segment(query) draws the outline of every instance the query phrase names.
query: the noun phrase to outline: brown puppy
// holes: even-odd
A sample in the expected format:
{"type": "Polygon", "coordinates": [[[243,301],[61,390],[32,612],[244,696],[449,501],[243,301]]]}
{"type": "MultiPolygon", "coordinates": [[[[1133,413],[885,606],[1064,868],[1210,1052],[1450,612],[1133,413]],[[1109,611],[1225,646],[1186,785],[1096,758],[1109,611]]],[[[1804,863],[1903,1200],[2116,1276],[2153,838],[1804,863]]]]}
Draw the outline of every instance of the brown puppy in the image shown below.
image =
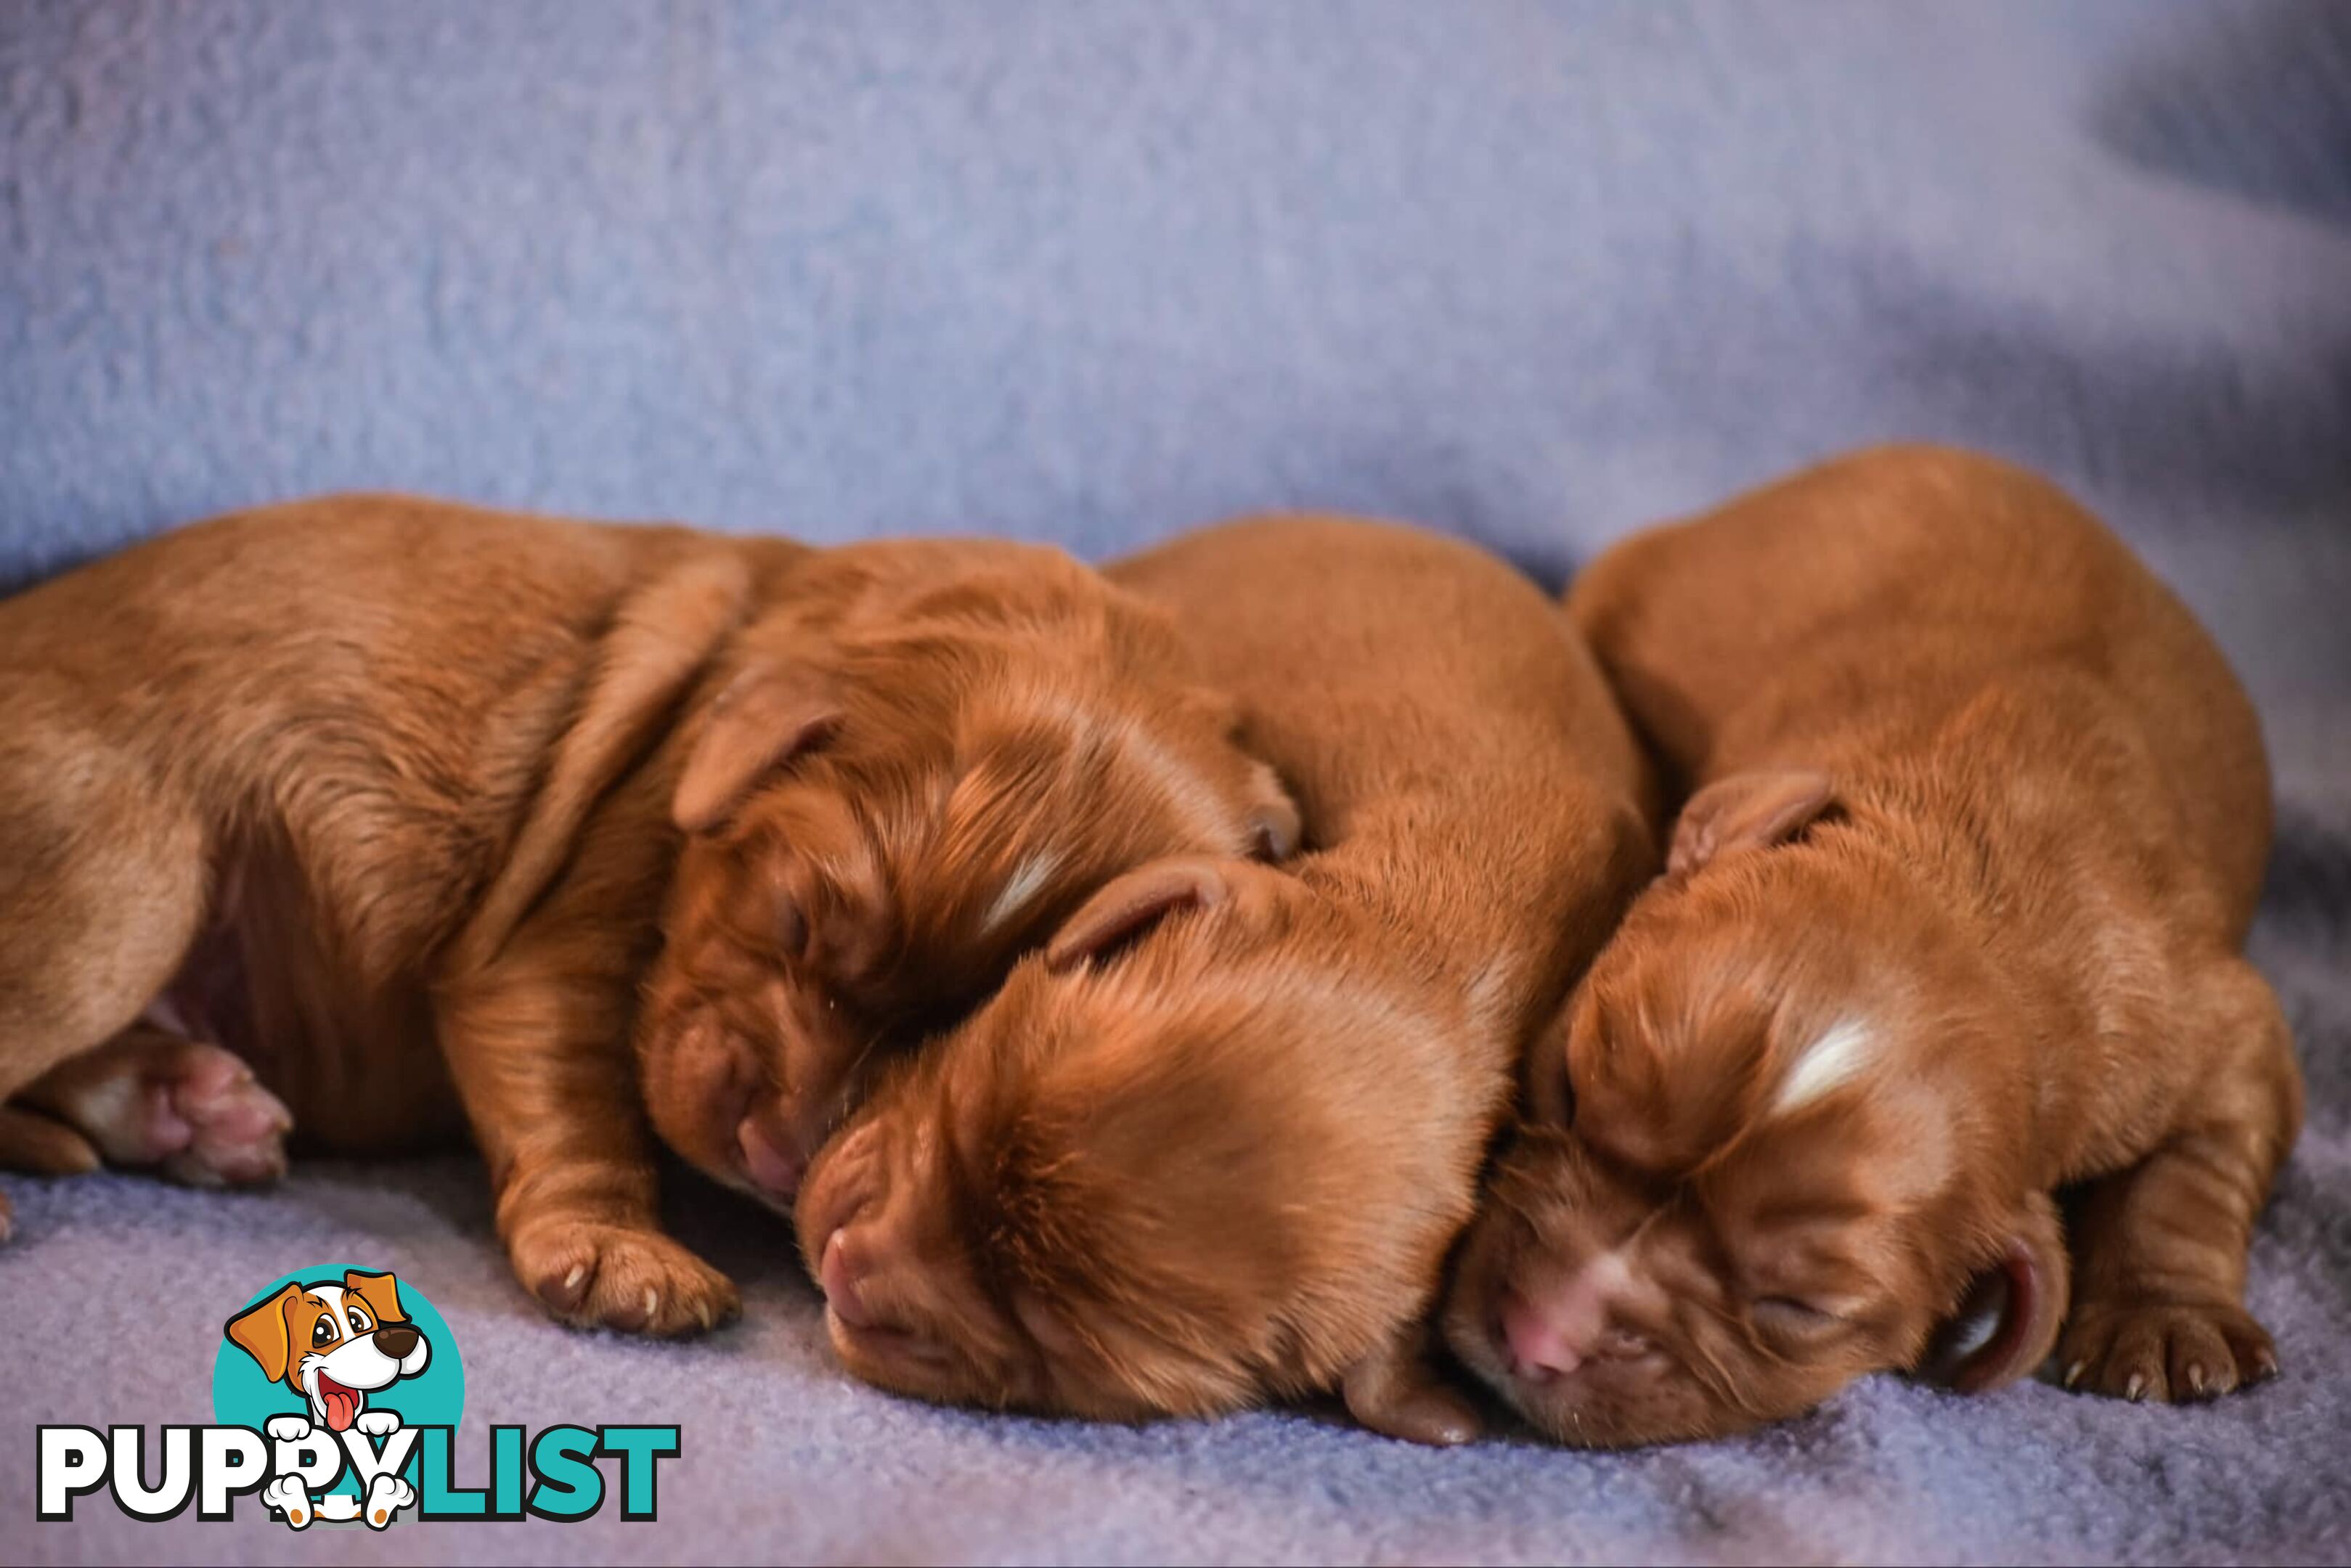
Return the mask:
{"type": "Polygon", "coordinates": [[[1093,890],[1138,864],[1175,852],[1283,856],[1296,846],[1297,813],[1270,768],[1236,748],[1237,707],[1195,681],[1169,619],[1060,553],[991,542],[935,541],[835,550],[803,566],[793,589],[810,611],[742,636],[744,671],[725,686],[676,790],[677,821],[690,832],[667,904],[664,948],[649,971],[638,1040],[653,1126],[693,1161],[787,1211],[806,1163],[893,1050],[957,1020],[1093,890]]]}
{"type": "Polygon", "coordinates": [[[1695,793],[1678,820],[1667,878],[1639,899],[1531,1065],[1535,1119],[1504,1165],[1466,1250],[1446,1320],[1458,1355],[1538,1424],[1563,1440],[1606,1445],[1725,1434],[1804,1410],[1864,1372],[1919,1367],[1981,1389],[2032,1372],[2059,1340],[2065,1383],[2137,1399],[2217,1396],[2276,1370],[2270,1339],[2241,1307],[2249,1229],[2298,1126],[2301,1090],[2288,1031],[2271,990],[2240,956],[2269,846],[2269,787],[2255,714],[2216,649],[2180,603],[2104,528],[2047,483],[2001,464],[1956,452],[1899,447],[1855,455],[1614,548],[1577,580],[1569,602],[1643,730],[1695,793]],[[2053,1189],[2084,1181],[2069,1269],[2053,1189]]]}
{"type": "Polygon", "coordinates": [[[1472,1210],[1479,1166],[1508,1104],[1517,1055],[1655,862],[1646,780],[1636,749],[1592,661],[1552,604],[1506,564],[1469,546],[1402,527],[1297,516],[1247,521],[1202,532],[1111,570],[1113,576],[1175,611],[1204,664],[1251,713],[1250,741],[1299,789],[1312,851],[1287,869],[1192,858],[1141,870],[1100,893],[970,1020],[886,1082],[813,1166],[798,1211],[801,1245],[826,1291],[833,1343],[859,1376],[920,1397],[1113,1418],[1207,1412],[1338,1388],[1366,1424],[1426,1441],[1460,1440],[1475,1417],[1426,1374],[1420,1354],[1445,1254],[1472,1210]]]}
{"type": "Polygon", "coordinates": [[[279,1169],[287,1101],[319,1144],[355,1151],[408,1144],[431,1130],[455,1092],[497,1187],[499,1227],[519,1277],[566,1320],[670,1333],[708,1324],[735,1306],[731,1285],[660,1233],[646,1122],[721,1180],[781,1185],[745,1124],[801,1126],[799,1103],[834,1104],[854,1057],[827,1003],[856,1017],[856,1049],[955,1004],[1106,877],[1155,855],[1280,850],[1294,816],[1267,771],[1231,746],[1232,708],[1191,683],[1165,618],[1050,550],[929,540],[826,550],[671,528],[597,527],[401,498],[346,497],[268,509],[175,532],[0,604],[0,1097],[16,1096],[0,1136],[15,1164],[65,1169],[107,1155],[195,1180],[245,1180],[279,1169]],[[639,1054],[630,1047],[648,976],[655,997],[639,1054]],[[662,947],[664,888],[679,939],[662,947]],[[680,864],[680,829],[704,836],[680,864]]]}

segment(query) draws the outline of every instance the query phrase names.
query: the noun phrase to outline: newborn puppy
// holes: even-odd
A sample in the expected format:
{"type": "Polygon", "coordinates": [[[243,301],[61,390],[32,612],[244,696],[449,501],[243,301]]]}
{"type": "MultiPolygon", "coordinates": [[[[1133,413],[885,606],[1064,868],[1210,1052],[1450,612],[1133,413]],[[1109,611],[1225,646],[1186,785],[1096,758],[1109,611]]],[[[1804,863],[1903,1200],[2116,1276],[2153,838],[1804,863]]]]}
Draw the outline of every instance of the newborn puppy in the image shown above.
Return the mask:
{"type": "Polygon", "coordinates": [[[1977,1391],[2027,1375],[2059,1343],[2065,1384],[2138,1400],[2215,1396],[2277,1370],[2270,1338],[2241,1307],[2249,1230],[2299,1125],[2301,1090],[2288,1030],[2271,990],[2240,956],[2269,847],[2271,801],[2256,714],[2189,612],[2105,528],[2047,483],[1987,458],[1920,447],[1855,455],[1611,549],[1578,580],[1568,601],[1641,728],[1695,793],[1679,817],[1666,878],[1641,896],[1531,1062],[1533,1115],[1467,1243],[1445,1322],[1458,1357],[1549,1434],[1595,1446],[1720,1436],[1803,1411],[1868,1371],[1918,1368],[1977,1391]],[[2070,1261],[2053,1190],[2080,1182],[2070,1261]]]}
{"type": "Polygon", "coordinates": [[[956,1006],[1107,876],[1155,855],[1285,850],[1294,814],[1267,769],[1233,748],[1234,709],[1193,684],[1166,619],[1056,553],[1016,545],[922,541],[826,550],[671,528],[597,527],[394,497],[340,497],[231,517],[154,540],[0,603],[0,1163],[60,1171],[110,1158],[207,1183],[275,1175],[290,1114],[322,1146],[361,1152],[414,1143],[460,1103],[496,1186],[498,1224],[518,1277],[566,1321],[665,1333],[708,1326],[735,1307],[732,1285],[660,1232],[647,1123],[722,1181],[788,1187],[799,1102],[834,1103],[852,1052],[832,1015],[854,1016],[858,1051],[893,1024],[956,1006]]]}
{"type": "Polygon", "coordinates": [[[724,687],[676,793],[677,824],[690,833],[667,904],[665,946],[650,971],[639,1043],[653,1123],[673,1146],[723,1179],[787,1210],[805,1165],[892,1050],[957,1021],[1092,891],[1139,863],[1178,852],[1280,857],[1295,848],[1297,814],[1270,769],[1236,748],[1234,703],[1189,678],[1190,662],[1168,618],[1058,552],[989,542],[918,541],[832,550],[801,573],[812,613],[745,635],[744,669],[724,687]]]}
{"type": "Polygon", "coordinates": [[[1654,863],[1646,781],[1635,747],[1589,655],[1552,605],[1506,564],[1469,546],[1398,526],[1290,516],[1206,530],[1113,569],[1111,575],[1174,611],[1209,676],[1241,697],[1250,742],[1299,791],[1311,852],[1285,869],[1196,856],[1151,865],[1105,887],[965,1024],[887,1079],[813,1166],[797,1211],[801,1246],[828,1297],[830,1334],[852,1371],[883,1386],[927,1398],[1111,1418],[1201,1414],[1340,1388],[1358,1418],[1400,1437],[1457,1442],[1474,1430],[1474,1415],[1424,1366],[1425,1322],[1447,1249],[1473,1210],[1479,1170],[1510,1098],[1517,1056],[1654,863]]]}

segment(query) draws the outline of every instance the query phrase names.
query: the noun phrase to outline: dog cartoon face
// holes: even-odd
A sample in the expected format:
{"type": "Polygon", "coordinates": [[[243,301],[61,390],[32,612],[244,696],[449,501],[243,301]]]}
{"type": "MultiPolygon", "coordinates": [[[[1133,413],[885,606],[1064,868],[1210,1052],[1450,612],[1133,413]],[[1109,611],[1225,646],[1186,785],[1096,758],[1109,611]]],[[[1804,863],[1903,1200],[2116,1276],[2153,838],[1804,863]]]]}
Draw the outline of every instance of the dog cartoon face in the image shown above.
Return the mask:
{"type": "Polygon", "coordinates": [[[341,1282],[292,1283],[226,1322],[225,1336],[252,1356],[272,1381],[282,1383],[307,1400],[315,1423],[339,1433],[350,1427],[364,1406],[367,1393],[423,1372],[429,1359],[430,1343],[408,1322],[393,1274],[347,1270],[341,1282]]]}

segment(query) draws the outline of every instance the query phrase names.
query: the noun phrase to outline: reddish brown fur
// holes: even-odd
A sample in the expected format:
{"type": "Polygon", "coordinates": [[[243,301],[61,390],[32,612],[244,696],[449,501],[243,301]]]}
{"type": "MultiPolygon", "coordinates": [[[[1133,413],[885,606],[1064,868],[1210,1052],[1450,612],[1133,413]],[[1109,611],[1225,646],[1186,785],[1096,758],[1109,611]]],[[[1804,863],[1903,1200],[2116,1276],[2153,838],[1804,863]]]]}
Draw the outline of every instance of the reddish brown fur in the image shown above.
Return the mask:
{"type": "Polygon", "coordinates": [[[1568,601],[1641,728],[1695,795],[1677,828],[1671,873],[1638,900],[1530,1066],[1536,1115],[1504,1164],[1465,1253],[1447,1313],[1447,1339],[1466,1364],[1556,1437],[1607,1445],[1719,1435],[1802,1411],[1867,1371],[1922,1367],[1980,1388],[2032,1371],[2058,1338],[2067,1383],[2137,1398],[2216,1395],[2275,1369],[2268,1338],[2241,1307],[2248,1230],[2298,1125],[2301,1090],[2286,1029],[2271,991],[2239,955],[2269,845],[2269,785],[2254,713],[2215,648],[2182,606],[2099,523],[2035,476],[1960,452],[1892,447],[1854,455],[1614,548],[1583,573],[1568,601]],[[2000,1328],[1980,1348],[1947,1348],[1936,1331],[1989,1304],[2000,1328]],[[2052,1194],[2085,1181],[2069,1270],[2066,1247],[2052,1194]]]}
{"type": "Polygon", "coordinates": [[[1199,860],[1162,862],[1106,887],[973,1019],[884,1084],[814,1167],[798,1211],[802,1246],[829,1293],[833,1343],[858,1375],[924,1397],[1123,1418],[1208,1411],[1343,1387],[1357,1416],[1387,1430],[1435,1441],[1465,1437],[1471,1418],[1420,1366],[1421,1330],[1447,1249],[1472,1209],[1478,1169],[1507,1103],[1517,1054],[1653,862],[1643,764],[1593,664],[1553,608],[1506,565],[1468,546],[1406,528],[1332,518],[1275,517],[1209,529],[1113,569],[1112,575],[1174,610],[1204,666],[1250,711],[1249,739],[1301,792],[1312,851],[1289,869],[1199,860]]]}
{"type": "Polygon", "coordinates": [[[409,1144],[444,1118],[451,1083],[491,1167],[502,1231],[522,1280],[567,1319],[668,1333],[707,1325],[735,1304],[731,1285],[659,1233],[646,1121],[721,1180],[748,1180],[733,1133],[747,1105],[785,1129],[836,1114],[853,1053],[796,1024],[839,988],[872,1040],[959,1007],[1100,880],[1157,854],[1280,849],[1293,813],[1267,770],[1234,748],[1230,706],[1192,683],[1165,618],[1054,552],[1009,544],[924,540],[814,552],[789,542],[579,524],[395,497],[342,497],[254,512],[180,531],[44,585],[0,607],[0,1080],[11,1156],[54,1169],[72,1166],[70,1132],[33,1113],[90,1112],[101,1102],[75,1057],[152,1061],[118,1047],[157,1009],[248,1055],[318,1142],[351,1150],[409,1144]],[[785,952],[775,929],[714,934],[709,910],[740,910],[788,885],[807,894],[805,952],[785,952]],[[970,921],[1027,853],[1058,852],[1021,907],[982,932],[970,921]],[[680,1042],[719,1001],[733,1008],[721,1082],[680,1042]],[[823,723],[778,739],[777,685],[829,704],[823,723]],[[811,891],[840,864],[862,870],[885,896],[860,906],[811,891]],[[853,828],[859,844],[774,841],[794,813],[853,828]],[[1026,813],[972,805],[1015,777],[1026,813]],[[881,954],[878,968],[827,967],[846,949],[881,954]],[[674,813],[705,830],[682,854],[674,813]]]}
{"type": "Polygon", "coordinates": [[[745,668],[784,671],[782,714],[811,701],[826,738],[781,780],[750,797],[685,846],[665,917],[668,945],[649,973],[640,1041],[654,1126],[681,1152],[771,1201],[788,1201],[797,1182],[758,1184],[737,1142],[747,1111],[787,1166],[803,1164],[854,1102],[868,1073],[901,1045],[958,1019],[1094,887],[1134,865],[1166,852],[1284,853],[1296,841],[1295,812],[1270,771],[1232,744],[1238,716],[1229,700],[1186,680],[1187,660],[1168,622],[1063,556],[1012,545],[947,542],[843,549],[802,574],[818,615],[763,624],[742,638],[745,668]]]}

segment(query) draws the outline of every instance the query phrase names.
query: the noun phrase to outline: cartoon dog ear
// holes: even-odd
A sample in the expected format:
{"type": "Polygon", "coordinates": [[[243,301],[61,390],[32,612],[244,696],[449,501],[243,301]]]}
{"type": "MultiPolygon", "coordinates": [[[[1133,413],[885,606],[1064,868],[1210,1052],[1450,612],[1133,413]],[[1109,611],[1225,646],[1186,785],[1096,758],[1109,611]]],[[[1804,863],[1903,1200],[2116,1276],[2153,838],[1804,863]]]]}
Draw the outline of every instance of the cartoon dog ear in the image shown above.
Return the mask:
{"type": "Polygon", "coordinates": [[[1207,908],[1221,903],[1233,892],[1226,873],[1216,862],[1204,859],[1179,859],[1158,862],[1125,874],[1102,887],[1064,924],[1046,948],[1045,963],[1051,971],[1065,971],[1115,948],[1178,910],[1207,908]]]}
{"type": "Polygon", "coordinates": [[[1686,803],[1676,823],[1667,868],[1669,874],[1696,871],[1724,852],[1740,849],[1763,848],[1787,841],[1828,810],[1834,802],[1834,784],[1828,775],[1816,770],[1774,768],[1735,774],[1705,786],[1686,803]]]}
{"type": "Polygon", "coordinates": [[[1252,786],[1258,800],[1251,810],[1249,852],[1253,859],[1277,863],[1298,852],[1302,831],[1301,813],[1274,770],[1261,762],[1253,767],[1252,786]]]}
{"type": "Polygon", "coordinates": [[[299,1283],[289,1283],[277,1292],[226,1321],[224,1334],[251,1356],[273,1384],[284,1380],[292,1356],[286,1309],[290,1300],[303,1292],[299,1283]]]}
{"type": "Polygon", "coordinates": [[[389,1272],[375,1273],[348,1269],[343,1280],[346,1291],[360,1299],[378,1323],[406,1322],[407,1316],[400,1299],[396,1276],[389,1272]]]}
{"type": "Polygon", "coordinates": [[[760,778],[829,737],[843,716],[839,694],[830,679],[798,666],[762,661],[737,675],[709,705],[702,730],[688,755],[672,800],[674,825],[687,833],[705,833],[720,826],[760,778]]]}
{"type": "Polygon", "coordinates": [[[2051,1354],[2069,1303],[2070,1268],[2054,1205],[2046,1194],[2033,1194],[2023,1204],[2016,1228],[1997,1260],[1970,1283],[1954,1316],[1938,1330],[1921,1369],[1961,1394],[1983,1393],[2030,1375],[2051,1354]]]}

